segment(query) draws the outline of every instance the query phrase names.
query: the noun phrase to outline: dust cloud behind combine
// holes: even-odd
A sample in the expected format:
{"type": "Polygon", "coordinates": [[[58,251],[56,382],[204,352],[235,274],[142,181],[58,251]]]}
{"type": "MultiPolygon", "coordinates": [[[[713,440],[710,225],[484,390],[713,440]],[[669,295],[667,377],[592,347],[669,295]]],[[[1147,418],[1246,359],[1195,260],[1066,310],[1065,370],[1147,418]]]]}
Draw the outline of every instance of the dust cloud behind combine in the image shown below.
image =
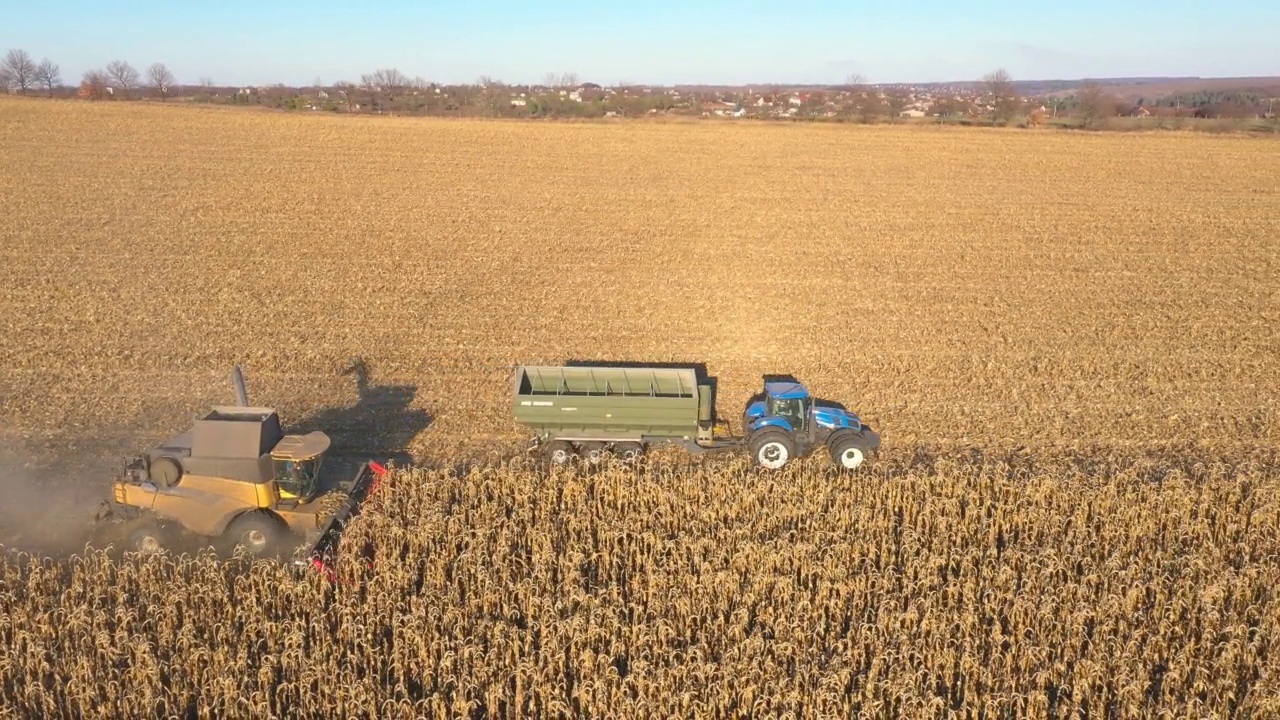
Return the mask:
{"type": "Polygon", "coordinates": [[[53,557],[63,557],[82,550],[85,544],[103,538],[101,531],[105,529],[94,522],[95,508],[109,490],[110,466],[101,459],[79,456],[49,457],[13,442],[0,439],[0,546],[7,550],[53,557]]]}

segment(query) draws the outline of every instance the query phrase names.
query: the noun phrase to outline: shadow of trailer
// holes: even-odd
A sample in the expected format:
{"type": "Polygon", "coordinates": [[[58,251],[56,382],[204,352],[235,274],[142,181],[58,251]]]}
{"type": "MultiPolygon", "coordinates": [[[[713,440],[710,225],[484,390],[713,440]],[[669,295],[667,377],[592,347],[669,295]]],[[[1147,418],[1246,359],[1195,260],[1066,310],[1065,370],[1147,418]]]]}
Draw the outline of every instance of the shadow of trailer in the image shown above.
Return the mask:
{"type": "Polygon", "coordinates": [[[517,366],[511,376],[512,406],[515,421],[533,431],[532,452],[539,452],[552,463],[565,464],[576,458],[594,466],[610,454],[630,463],[640,461],[649,445],[677,444],[694,453],[717,453],[747,450],[756,466],[766,469],[782,469],[793,460],[825,447],[837,465],[853,471],[880,447],[880,437],[851,413],[830,401],[816,401],[799,381],[766,377],[762,393],[744,411],[744,436],[716,434],[715,380],[706,373],[705,365],[614,363],[576,361],[562,366],[517,366]]]}

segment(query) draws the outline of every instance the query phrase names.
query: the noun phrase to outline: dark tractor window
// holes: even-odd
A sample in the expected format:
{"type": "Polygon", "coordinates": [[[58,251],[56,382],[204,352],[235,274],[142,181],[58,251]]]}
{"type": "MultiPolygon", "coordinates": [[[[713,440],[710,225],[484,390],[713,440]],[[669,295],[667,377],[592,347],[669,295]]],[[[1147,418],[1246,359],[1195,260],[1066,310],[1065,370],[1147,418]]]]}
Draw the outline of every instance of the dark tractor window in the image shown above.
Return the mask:
{"type": "Polygon", "coordinates": [[[767,415],[782,417],[787,420],[796,432],[800,432],[806,429],[808,412],[808,400],[803,398],[789,399],[774,398],[770,397],[768,401],[767,415]]]}

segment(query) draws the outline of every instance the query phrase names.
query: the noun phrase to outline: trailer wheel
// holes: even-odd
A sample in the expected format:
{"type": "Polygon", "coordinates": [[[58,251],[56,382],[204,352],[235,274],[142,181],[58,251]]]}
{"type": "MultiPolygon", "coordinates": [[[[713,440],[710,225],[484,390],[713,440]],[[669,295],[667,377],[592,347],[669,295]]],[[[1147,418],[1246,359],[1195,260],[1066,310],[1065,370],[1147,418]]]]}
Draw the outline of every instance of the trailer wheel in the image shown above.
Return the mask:
{"type": "Polygon", "coordinates": [[[547,457],[553,464],[560,465],[565,465],[569,463],[573,457],[574,451],[571,444],[562,440],[557,440],[548,444],[545,452],[547,457]]]}
{"type": "Polygon", "coordinates": [[[754,433],[750,440],[749,445],[754,463],[759,466],[769,469],[780,469],[786,466],[796,455],[796,445],[791,436],[782,430],[768,429],[754,433]]]}
{"type": "Polygon", "coordinates": [[[868,451],[859,440],[857,436],[851,435],[837,439],[829,448],[833,463],[846,470],[855,470],[862,465],[866,458],[868,451]]]}
{"type": "Polygon", "coordinates": [[[616,456],[626,464],[633,464],[637,463],[643,458],[644,452],[644,447],[642,443],[629,441],[627,442],[621,442],[615,445],[614,452],[616,456]]]}
{"type": "Polygon", "coordinates": [[[587,442],[579,444],[579,452],[584,461],[591,465],[598,465],[604,460],[605,452],[605,443],[599,442],[587,442]]]}

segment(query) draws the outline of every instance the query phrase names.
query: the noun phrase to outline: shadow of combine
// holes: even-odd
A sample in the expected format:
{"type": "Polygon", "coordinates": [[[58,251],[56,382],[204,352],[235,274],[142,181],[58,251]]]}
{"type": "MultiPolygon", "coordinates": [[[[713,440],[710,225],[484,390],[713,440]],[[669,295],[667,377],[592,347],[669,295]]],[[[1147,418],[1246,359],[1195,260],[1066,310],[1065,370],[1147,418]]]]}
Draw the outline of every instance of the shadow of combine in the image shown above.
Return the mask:
{"type": "Polygon", "coordinates": [[[416,385],[375,385],[370,382],[371,373],[367,362],[362,358],[355,358],[338,374],[355,377],[358,399],[355,405],[324,408],[298,422],[292,432],[303,433],[318,430],[328,434],[332,442],[331,457],[352,461],[375,460],[381,463],[394,462],[402,467],[414,461],[408,449],[413,440],[431,425],[433,418],[426,410],[412,406],[417,394],[416,385]]]}

